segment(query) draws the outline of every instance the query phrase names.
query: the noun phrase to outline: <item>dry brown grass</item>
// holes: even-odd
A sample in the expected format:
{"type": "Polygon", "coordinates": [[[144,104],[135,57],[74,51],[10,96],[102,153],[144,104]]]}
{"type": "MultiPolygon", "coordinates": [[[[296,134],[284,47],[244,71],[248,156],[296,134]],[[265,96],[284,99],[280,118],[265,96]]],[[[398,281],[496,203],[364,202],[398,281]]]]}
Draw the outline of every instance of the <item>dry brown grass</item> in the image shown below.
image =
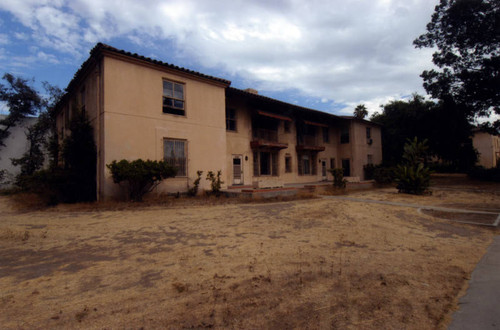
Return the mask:
{"type": "MultiPolygon", "coordinates": [[[[437,219],[408,208],[320,199],[258,203],[242,203],[232,200],[177,199],[172,201],[131,206],[122,203],[103,205],[86,204],[68,205],[33,211],[19,211],[9,197],[0,197],[0,323],[3,328],[253,328],[424,329],[445,328],[474,267],[484,253],[495,232],[491,230],[437,219]]],[[[499,195],[468,192],[463,195],[435,194],[414,201],[432,204],[483,203],[486,197],[489,202],[500,204],[499,195]]],[[[388,190],[359,193],[355,196],[385,200],[405,198],[388,190]]]]}

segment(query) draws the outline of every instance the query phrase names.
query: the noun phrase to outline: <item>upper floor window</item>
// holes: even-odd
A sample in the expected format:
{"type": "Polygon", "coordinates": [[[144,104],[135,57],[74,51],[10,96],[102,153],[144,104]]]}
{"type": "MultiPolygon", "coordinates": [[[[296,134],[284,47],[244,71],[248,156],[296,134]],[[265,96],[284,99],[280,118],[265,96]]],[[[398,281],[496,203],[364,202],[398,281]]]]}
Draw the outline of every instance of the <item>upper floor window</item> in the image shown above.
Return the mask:
{"type": "Polygon", "coordinates": [[[366,138],[369,139],[371,138],[371,129],[372,128],[368,127],[366,129],[366,138]]]}
{"type": "Polygon", "coordinates": [[[290,123],[291,122],[287,121],[282,122],[284,123],[284,132],[286,133],[290,133],[290,123]]]}
{"type": "Polygon", "coordinates": [[[236,109],[226,108],[226,130],[231,131],[235,131],[237,130],[236,119],[236,109]]]}
{"type": "Polygon", "coordinates": [[[323,138],[323,142],[325,143],[329,143],[329,131],[328,127],[324,127],[322,128],[323,138]]]}
{"type": "Polygon", "coordinates": [[[349,132],[349,127],[343,127],[341,130],[340,142],[341,144],[345,144],[349,143],[350,139],[349,132]]]}
{"type": "Polygon", "coordinates": [[[163,113],[166,113],[178,115],[185,115],[185,107],[184,88],[183,84],[176,83],[169,81],[163,80],[163,113]]]}

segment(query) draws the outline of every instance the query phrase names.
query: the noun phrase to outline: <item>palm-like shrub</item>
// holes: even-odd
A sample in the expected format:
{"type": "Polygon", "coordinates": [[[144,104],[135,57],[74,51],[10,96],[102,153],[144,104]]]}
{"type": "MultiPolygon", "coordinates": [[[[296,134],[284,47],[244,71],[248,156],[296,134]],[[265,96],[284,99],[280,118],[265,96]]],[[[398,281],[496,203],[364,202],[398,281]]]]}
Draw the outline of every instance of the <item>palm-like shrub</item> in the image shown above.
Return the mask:
{"type": "Polygon", "coordinates": [[[399,192],[411,194],[422,194],[426,192],[430,184],[430,177],[431,171],[425,164],[427,156],[427,139],[420,143],[415,136],[414,140],[408,140],[404,147],[403,159],[406,160],[404,164],[398,166],[396,172],[396,177],[397,187],[399,192]]]}

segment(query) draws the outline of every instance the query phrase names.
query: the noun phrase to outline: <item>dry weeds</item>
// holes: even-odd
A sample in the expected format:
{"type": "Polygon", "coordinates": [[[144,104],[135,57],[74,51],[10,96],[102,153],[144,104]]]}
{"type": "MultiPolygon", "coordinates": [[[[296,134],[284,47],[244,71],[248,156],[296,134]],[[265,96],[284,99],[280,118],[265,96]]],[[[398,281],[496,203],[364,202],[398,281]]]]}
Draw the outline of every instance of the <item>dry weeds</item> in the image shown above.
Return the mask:
{"type": "MultiPolygon", "coordinates": [[[[30,212],[17,209],[10,197],[0,197],[0,325],[5,328],[302,328],[374,329],[379,328],[418,329],[445,328],[473,269],[484,253],[494,234],[492,230],[438,219],[409,208],[318,199],[272,203],[199,203],[192,207],[187,200],[169,204],[135,207],[115,205],[93,209],[95,205],[62,206],[30,212]]],[[[410,200],[414,203],[445,204],[470,203],[500,203],[499,195],[444,193],[410,200]]],[[[360,197],[407,201],[406,197],[383,190],[355,194],[360,197]]]]}

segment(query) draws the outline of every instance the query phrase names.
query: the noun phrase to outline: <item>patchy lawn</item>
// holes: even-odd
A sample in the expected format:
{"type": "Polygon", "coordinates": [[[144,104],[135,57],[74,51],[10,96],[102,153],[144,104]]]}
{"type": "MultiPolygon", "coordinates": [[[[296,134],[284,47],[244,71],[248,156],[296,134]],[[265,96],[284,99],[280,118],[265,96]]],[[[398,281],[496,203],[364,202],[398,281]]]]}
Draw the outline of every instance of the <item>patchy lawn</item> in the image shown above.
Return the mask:
{"type": "MultiPolygon", "coordinates": [[[[414,329],[445,328],[476,264],[484,254],[496,230],[439,219],[410,208],[323,199],[271,203],[208,205],[189,206],[186,200],[166,206],[106,208],[83,205],[62,206],[36,211],[17,210],[9,197],[2,196],[0,200],[0,321],[2,328],[206,328],[403,328],[414,329]]],[[[483,204],[500,205],[500,196],[493,192],[459,192],[451,190],[435,191],[432,196],[414,197],[396,194],[394,188],[351,194],[355,197],[436,205],[483,204]]]]}

